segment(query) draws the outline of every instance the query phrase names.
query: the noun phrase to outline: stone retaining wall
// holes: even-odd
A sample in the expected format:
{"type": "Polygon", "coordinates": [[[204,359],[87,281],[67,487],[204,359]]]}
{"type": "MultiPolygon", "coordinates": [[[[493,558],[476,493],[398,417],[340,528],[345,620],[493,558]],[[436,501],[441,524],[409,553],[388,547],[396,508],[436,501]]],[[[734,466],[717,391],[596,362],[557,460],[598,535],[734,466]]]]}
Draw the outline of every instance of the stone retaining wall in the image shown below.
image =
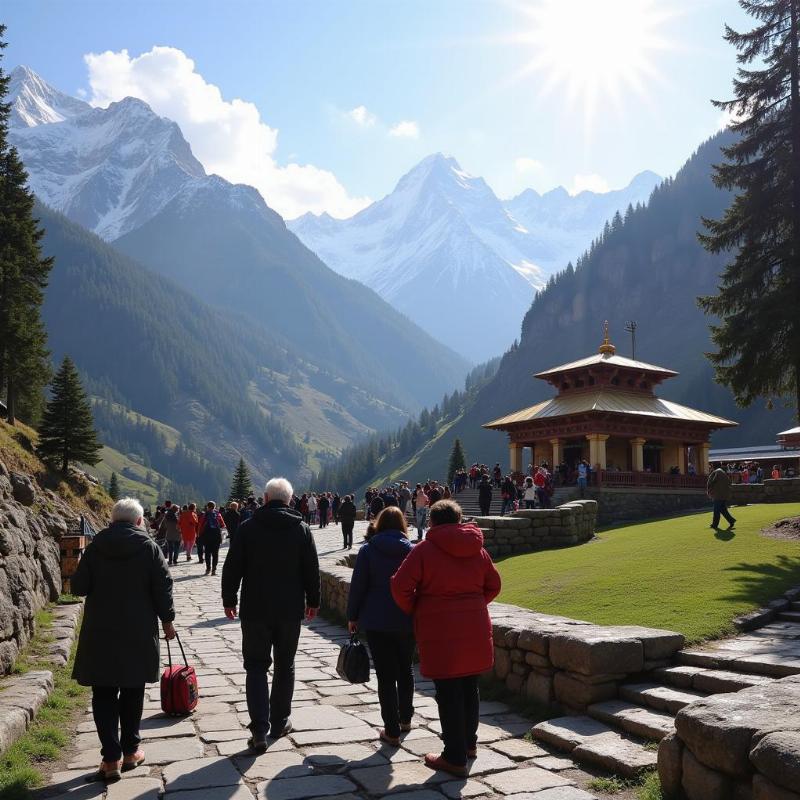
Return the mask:
{"type": "Polygon", "coordinates": [[[68,521],[76,518],[75,513],[53,493],[42,490],[30,477],[12,472],[0,461],[0,677],[9,672],[20,650],[33,635],[35,614],[47,603],[57,600],[62,588],[58,539],[67,532],[68,521]]]}
{"type": "Polygon", "coordinates": [[[732,491],[732,503],[737,504],[770,503],[783,503],[800,502],[800,477],[790,479],[766,480],[761,484],[735,484],[731,487],[732,491]]]}
{"type": "Polygon", "coordinates": [[[504,517],[477,517],[475,521],[483,531],[485,548],[494,557],[511,555],[540,550],[567,547],[587,542],[594,536],[598,505],[594,500],[579,500],[570,502],[553,509],[542,509],[520,510],[504,517]]]}
{"type": "Polygon", "coordinates": [[[555,710],[583,712],[589,704],[617,697],[620,684],[639,674],[670,663],[684,643],[683,635],[670,631],[631,626],[602,626],[569,618],[540,614],[511,605],[495,603],[491,607],[495,653],[493,676],[510,690],[555,710]]]}
{"type": "Polygon", "coordinates": [[[733,693],[715,695],[696,701],[680,711],[676,718],[676,731],[661,742],[658,755],[658,769],[664,794],[667,798],[686,798],[690,800],[800,800],[800,676],[793,676],[762,686],[756,686],[733,693]]]}
{"type": "Polygon", "coordinates": [[[711,502],[702,489],[666,489],[639,487],[627,488],[611,488],[587,489],[586,496],[598,502],[598,513],[597,524],[605,526],[618,522],[635,521],[668,516],[685,511],[692,511],[710,507],[711,502]]]}
{"type": "MultiPolygon", "coordinates": [[[[495,648],[495,665],[490,675],[512,692],[525,696],[555,711],[584,711],[589,704],[617,696],[619,684],[655,667],[668,665],[684,643],[684,636],[675,632],[631,626],[607,627],[567,618],[541,614],[507,604],[493,603],[490,607],[495,648]]],[[[340,552],[321,557],[322,607],[340,619],[345,618],[352,571],[340,552]]],[[[498,527],[494,531],[517,531],[523,528],[498,527]]],[[[592,503],[583,507],[591,516],[592,503]]],[[[531,516],[514,518],[527,521],[531,516]]]]}

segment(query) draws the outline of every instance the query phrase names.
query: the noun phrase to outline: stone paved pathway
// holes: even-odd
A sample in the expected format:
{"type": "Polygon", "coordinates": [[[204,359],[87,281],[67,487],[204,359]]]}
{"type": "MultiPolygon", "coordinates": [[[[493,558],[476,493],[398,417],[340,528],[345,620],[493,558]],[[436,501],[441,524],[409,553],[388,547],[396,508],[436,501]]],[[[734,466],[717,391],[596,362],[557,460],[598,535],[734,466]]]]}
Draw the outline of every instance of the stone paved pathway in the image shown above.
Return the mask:
{"type": "MultiPolygon", "coordinates": [[[[339,679],[334,670],[339,647],[346,637],[344,629],[320,619],[303,627],[297,659],[297,682],[292,716],[293,734],[272,743],[267,753],[256,757],[248,754],[240,625],[224,619],[219,594],[219,577],[206,577],[196,561],[174,567],[177,624],[189,659],[198,671],[202,699],[195,713],[188,720],[162,717],[157,686],[148,687],[142,731],[147,763],[106,789],[100,784],[85,784],[85,776],[97,767],[100,747],[88,712],[76,731],[67,769],[52,775],[49,785],[36,793],[38,798],[129,800],[156,800],[161,795],[178,800],[301,800],[327,797],[345,800],[391,796],[395,800],[449,800],[478,797],[518,800],[591,800],[596,796],[585,788],[592,775],[576,767],[573,761],[522,738],[532,724],[501,703],[482,702],[478,760],[472,763],[469,779],[461,780],[427,769],[420,758],[426,751],[440,752],[439,728],[432,683],[418,679],[414,727],[398,749],[381,746],[375,739],[380,720],[375,679],[364,685],[351,685],[339,679]]],[[[341,541],[338,527],[315,533],[321,558],[335,558],[341,541]]],[[[364,530],[356,529],[356,542],[364,530]]]]}

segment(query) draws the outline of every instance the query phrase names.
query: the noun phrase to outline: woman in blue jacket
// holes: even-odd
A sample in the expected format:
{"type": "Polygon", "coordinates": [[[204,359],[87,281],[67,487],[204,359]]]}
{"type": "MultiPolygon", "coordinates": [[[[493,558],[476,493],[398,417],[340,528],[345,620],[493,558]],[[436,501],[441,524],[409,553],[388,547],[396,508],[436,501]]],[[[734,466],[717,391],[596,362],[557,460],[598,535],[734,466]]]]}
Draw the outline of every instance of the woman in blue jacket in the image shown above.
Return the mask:
{"type": "Polygon", "coordinates": [[[398,507],[392,506],[383,510],[368,530],[365,544],[360,548],[351,580],[347,611],[349,631],[353,633],[360,629],[365,632],[377,678],[379,699],[384,727],[379,734],[381,740],[395,746],[400,745],[400,732],[412,729],[414,681],[412,665],[415,644],[412,619],[398,608],[391,595],[390,580],[413,547],[408,539],[405,516],[398,507]]]}

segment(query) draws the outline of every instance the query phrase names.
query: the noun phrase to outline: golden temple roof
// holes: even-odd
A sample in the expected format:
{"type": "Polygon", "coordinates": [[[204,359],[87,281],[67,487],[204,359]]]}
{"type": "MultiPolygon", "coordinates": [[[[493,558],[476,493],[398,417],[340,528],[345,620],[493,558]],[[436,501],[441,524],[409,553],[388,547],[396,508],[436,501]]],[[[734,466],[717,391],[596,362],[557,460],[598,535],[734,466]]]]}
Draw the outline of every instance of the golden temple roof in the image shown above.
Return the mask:
{"type": "Polygon", "coordinates": [[[600,389],[563,394],[485,424],[481,427],[501,429],[514,424],[591,412],[619,413],[680,421],[699,422],[715,427],[728,427],[737,426],[735,422],[650,395],[616,389],[600,388],[600,389]]]}
{"type": "Polygon", "coordinates": [[[579,360],[555,367],[535,374],[536,378],[545,378],[565,372],[589,366],[603,364],[645,372],[654,373],[666,377],[672,377],[680,374],[672,370],[645,362],[637,361],[609,352],[601,352],[579,360]]]}
{"type": "Polygon", "coordinates": [[[796,435],[800,434],[800,426],[798,426],[778,433],[777,436],[781,436],[796,435]]]}

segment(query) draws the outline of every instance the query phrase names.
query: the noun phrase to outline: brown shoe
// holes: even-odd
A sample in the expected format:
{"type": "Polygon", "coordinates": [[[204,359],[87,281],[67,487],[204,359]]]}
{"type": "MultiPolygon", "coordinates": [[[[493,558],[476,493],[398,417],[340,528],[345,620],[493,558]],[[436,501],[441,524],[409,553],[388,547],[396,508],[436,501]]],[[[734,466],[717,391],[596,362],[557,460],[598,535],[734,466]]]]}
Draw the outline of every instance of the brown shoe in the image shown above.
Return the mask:
{"type": "Polygon", "coordinates": [[[123,772],[131,771],[141,765],[145,762],[145,754],[143,750],[139,749],[134,753],[129,755],[125,755],[123,759],[121,770],[123,772]]]}
{"type": "Polygon", "coordinates": [[[476,747],[468,749],[467,751],[467,755],[468,759],[472,760],[477,758],[478,750],[477,745],[476,747]]]}
{"type": "Polygon", "coordinates": [[[379,729],[379,739],[383,742],[388,744],[394,747],[399,747],[401,742],[399,737],[392,737],[386,733],[385,729],[379,729]]]}
{"type": "Polygon", "coordinates": [[[424,756],[424,762],[427,767],[434,770],[446,772],[457,777],[466,777],[468,773],[467,767],[455,765],[447,761],[440,755],[430,753],[424,756]]]}
{"type": "Polygon", "coordinates": [[[400,728],[401,732],[408,732],[412,730],[412,724],[413,723],[410,722],[406,723],[400,723],[400,728]]]}
{"type": "Polygon", "coordinates": [[[120,761],[114,761],[110,762],[102,761],[97,771],[86,778],[86,782],[115,782],[121,779],[120,761]]]}

